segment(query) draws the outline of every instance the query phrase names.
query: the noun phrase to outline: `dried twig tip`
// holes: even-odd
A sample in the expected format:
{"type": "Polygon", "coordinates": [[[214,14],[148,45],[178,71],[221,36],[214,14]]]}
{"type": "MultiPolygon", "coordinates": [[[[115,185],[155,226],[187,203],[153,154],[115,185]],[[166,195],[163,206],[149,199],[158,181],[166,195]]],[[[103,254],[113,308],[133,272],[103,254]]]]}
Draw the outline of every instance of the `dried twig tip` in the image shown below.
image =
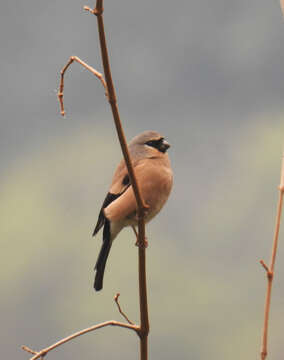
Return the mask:
{"type": "Polygon", "coordinates": [[[61,112],[60,110],[60,112],[63,117],[65,116],[64,104],[63,101],[63,92],[59,91],[58,91],[57,95],[60,105],[61,112]]]}
{"type": "Polygon", "coordinates": [[[92,13],[92,14],[97,16],[98,15],[102,15],[103,11],[103,8],[98,9],[98,8],[91,9],[90,7],[86,6],[84,6],[84,10],[89,12],[92,13]]]}
{"type": "Polygon", "coordinates": [[[264,260],[263,261],[261,258],[260,263],[266,271],[267,272],[269,272],[269,268],[268,267],[265,263],[264,260]]]}
{"type": "Polygon", "coordinates": [[[38,354],[37,353],[37,352],[24,345],[21,347],[24,351],[25,351],[34,355],[38,354]]]}
{"type": "Polygon", "coordinates": [[[87,6],[85,6],[82,8],[86,11],[88,11],[93,14],[94,14],[94,10],[87,6]]]}
{"type": "Polygon", "coordinates": [[[126,314],[122,311],[121,307],[118,301],[118,299],[120,295],[120,293],[117,293],[114,298],[115,303],[116,302],[118,309],[120,313],[129,324],[134,325],[134,323],[130,320],[129,319],[126,314]]]}

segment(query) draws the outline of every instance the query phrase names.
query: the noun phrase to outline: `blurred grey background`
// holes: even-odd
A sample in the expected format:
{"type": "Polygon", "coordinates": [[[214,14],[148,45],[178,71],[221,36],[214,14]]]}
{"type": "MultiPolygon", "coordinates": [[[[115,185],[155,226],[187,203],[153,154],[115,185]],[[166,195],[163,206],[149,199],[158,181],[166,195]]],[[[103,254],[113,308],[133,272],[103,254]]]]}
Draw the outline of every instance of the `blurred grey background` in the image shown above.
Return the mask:
{"type": "MultiPolygon", "coordinates": [[[[105,0],[105,22],[113,73],[122,119],[128,140],[145,129],[159,130],[172,145],[170,154],[175,174],[174,190],[165,209],[147,228],[149,243],[147,257],[151,330],[150,339],[150,359],[207,359],[230,360],[256,358],[259,354],[266,280],[264,272],[258,262],[260,258],[269,259],[275,218],[284,127],[283,117],[284,111],[284,24],[278,1],[256,0],[151,1],[105,0]]],[[[107,267],[104,290],[98,294],[92,290],[93,270],[102,237],[90,238],[96,219],[115,166],[121,157],[110,110],[99,81],[75,63],[66,76],[65,104],[67,116],[61,119],[56,96],[60,70],[70,55],[77,55],[101,72],[101,66],[95,17],[83,12],[83,5],[94,6],[94,2],[68,0],[0,2],[1,75],[0,190],[1,286],[1,359],[26,359],[30,356],[19,348],[23,344],[40,349],[75,331],[101,321],[120,318],[112,299],[116,292],[121,292],[121,304],[132,320],[139,320],[137,290],[137,252],[131,230],[124,230],[115,243],[107,267]]],[[[108,328],[78,339],[49,355],[50,359],[134,359],[138,357],[138,341],[134,335],[124,330],[108,328]]],[[[284,272],[284,245],[281,231],[272,303],[269,343],[269,351],[274,359],[283,358],[284,272]]]]}

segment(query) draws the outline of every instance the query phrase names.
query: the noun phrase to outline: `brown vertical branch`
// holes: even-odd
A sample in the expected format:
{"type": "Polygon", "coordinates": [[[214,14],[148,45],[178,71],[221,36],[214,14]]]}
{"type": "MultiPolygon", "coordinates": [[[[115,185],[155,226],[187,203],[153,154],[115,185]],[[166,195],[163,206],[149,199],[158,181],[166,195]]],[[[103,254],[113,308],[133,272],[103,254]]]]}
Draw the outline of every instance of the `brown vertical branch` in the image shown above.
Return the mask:
{"type": "Polygon", "coordinates": [[[144,241],[145,243],[145,228],[144,224],[141,225],[139,220],[138,233],[138,242],[140,242],[140,245],[138,245],[139,259],[139,288],[140,310],[140,334],[139,332],[140,340],[140,360],[148,360],[148,344],[149,322],[148,313],[147,294],[146,271],[146,253],[145,255],[146,248],[144,243],[141,247],[141,242],[144,241]]]}
{"type": "Polygon", "coordinates": [[[104,28],[103,15],[103,0],[97,0],[96,6],[93,10],[85,6],[85,10],[89,11],[94,14],[97,18],[98,29],[100,42],[101,52],[104,71],[108,92],[108,98],[111,108],[117,132],[124,158],[126,163],[130,179],[134,192],[137,204],[138,226],[138,235],[139,283],[140,322],[140,329],[139,333],[140,341],[140,356],[141,360],[148,360],[148,340],[149,326],[148,309],[147,294],[146,271],[146,261],[145,250],[146,246],[145,231],[145,224],[144,217],[147,206],[144,202],[137,182],[128,149],[123,129],[121,123],[118,108],[115,90],[112,79],[104,28]]]}
{"type": "Polygon", "coordinates": [[[284,186],[284,154],[283,152],[282,162],[280,183],[279,190],[279,195],[277,211],[275,229],[273,242],[272,249],[271,258],[269,268],[262,259],[260,262],[266,271],[267,277],[267,288],[265,304],[264,316],[264,320],[262,340],[261,356],[261,360],[265,360],[267,356],[268,329],[270,308],[272,287],[277,250],[278,245],[278,241],[280,226],[282,207],[283,202],[284,186]]]}

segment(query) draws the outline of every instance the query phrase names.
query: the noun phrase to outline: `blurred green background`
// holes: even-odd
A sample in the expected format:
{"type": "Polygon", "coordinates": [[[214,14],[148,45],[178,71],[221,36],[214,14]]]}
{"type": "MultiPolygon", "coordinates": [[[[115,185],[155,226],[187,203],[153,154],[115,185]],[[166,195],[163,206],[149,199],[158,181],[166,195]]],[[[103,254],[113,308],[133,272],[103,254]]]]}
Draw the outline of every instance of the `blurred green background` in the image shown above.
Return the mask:
{"type": "MultiPolygon", "coordinates": [[[[201,359],[236,360],[242,358],[257,358],[260,346],[266,278],[258,259],[269,259],[275,219],[284,128],[283,113],[284,25],[278,1],[227,1],[223,0],[195,2],[180,1],[174,5],[168,0],[149,2],[105,0],[105,21],[122,119],[128,139],[147,129],[157,130],[165,135],[172,146],[169,152],[175,174],[173,193],[164,210],[147,228],[149,247],[147,251],[150,322],[150,359],[201,359]]],[[[121,319],[112,298],[117,292],[121,293],[120,302],[131,319],[138,322],[137,271],[137,250],[132,232],[126,228],[115,241],[107,267],[104,290],[98,294],[93,291],[93,269],[101,242],[101,235],[93,239],[91,235],[114,169],[121,156],[109,108],[99,82],[75,63],[67,75],[65,99],[67,118],[60,118],[56,95],[58,72],[70,55],[77,55],[101,71],[95,18],[82,12],[82,7],[93,3],[63,0],[50,2],[28,0],[22,3],[0,3],[0,36],[3,50],[1,72],[0,194],[1,282],[1,359],[25,359],[30,356],[19,348],[23,344],[40,349],[75,331],[109,319],[121,319]]],[[[48,355],[52,359],[138,359],[137,337],[125,330],[107,328],[80,338],[48,355]]],[[[284,261],[283,231],[281,230],[272,302],[269,344],[272,359],[281,359],[283,352],[284,287],[283,283],[284,261]]]]}

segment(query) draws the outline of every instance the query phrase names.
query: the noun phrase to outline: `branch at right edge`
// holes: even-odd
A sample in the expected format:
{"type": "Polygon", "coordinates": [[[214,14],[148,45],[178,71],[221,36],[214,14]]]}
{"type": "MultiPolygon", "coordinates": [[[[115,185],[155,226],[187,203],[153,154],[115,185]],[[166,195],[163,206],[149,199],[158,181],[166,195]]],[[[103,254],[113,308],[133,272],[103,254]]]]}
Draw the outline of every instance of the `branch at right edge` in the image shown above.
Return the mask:
{"type": "Polygon", "coordinates": [[[266,272],[267,278],[267,287],[265,304],[264,313],[264,321],[262,339],[261,351],[260,356],[261,356],[261,360],[265,360],[267,356],[268,352],[268,332],[269,318],[271,298],[272,286],[274,275],[274,271],[277,251],[280,226],[282,209],[284,190],[284,154],[283,152],[282,160],[281,173],[279,189],[279,198],[278,202],[276,220],[274,236],[272,248],[271,259],[269,267],[263,260],[260,260],[261,265],[262,265],[266,272]]]}

